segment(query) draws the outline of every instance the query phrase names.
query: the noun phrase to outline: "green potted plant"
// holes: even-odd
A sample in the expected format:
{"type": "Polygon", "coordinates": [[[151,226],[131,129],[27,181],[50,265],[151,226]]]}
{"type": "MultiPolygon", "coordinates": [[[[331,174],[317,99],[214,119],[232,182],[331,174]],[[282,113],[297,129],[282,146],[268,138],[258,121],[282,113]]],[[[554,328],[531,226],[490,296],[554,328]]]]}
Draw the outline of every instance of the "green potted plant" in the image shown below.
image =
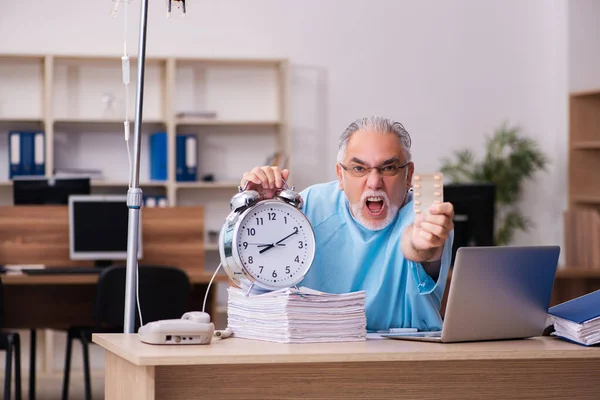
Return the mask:
{"type": "Polygon", "coordinates": [[[534,224],[517,208],[517,203],[521,196],[525,181],[532,178],[536,171],[545,171],[549,163],[548,159],[538,147],[537,143],[533,139],[521,136],[521,129],[517,126],[512,127],[505,123],[495,130],[492,136],[486,136],[486,152],[483,161],[478,161],[471,150],[463,149],[456,151],[453,159],[446,158],[442,160],[441,172],[453,183],[491,182],[495,184],[496,198],[496,228],[494,241],[496,245],[506,245],[510,243],[514,235],[519,230],[526,231],[534,224]]]}

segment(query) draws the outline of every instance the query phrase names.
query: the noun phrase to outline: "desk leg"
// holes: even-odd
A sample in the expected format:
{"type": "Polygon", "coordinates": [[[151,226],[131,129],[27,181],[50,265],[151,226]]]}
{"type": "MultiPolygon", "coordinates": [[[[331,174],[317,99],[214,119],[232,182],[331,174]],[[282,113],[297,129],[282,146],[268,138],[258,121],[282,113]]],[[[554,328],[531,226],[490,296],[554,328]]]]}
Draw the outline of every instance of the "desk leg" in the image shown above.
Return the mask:
{"type": "Polygon", "coordinates": [[[49,329],[44,329],[42,332],[42,336],[40,342],[42,347],[39,351],[42,355],[42,369],[45,374],[49,374],[54,372],[55,340],[55,336],[53,330],[49,329]]]}
{"type": "Polygon", "coordinates": [[[137,366],[111,352],[106,352],[105,375],[105,399],[110,400],[118,400],[122,399],[133,400],[155,400],[155,368],[152,366],[137,366]]]}
{"type": "Polygon", "coordinates": [[[29,385],[29,400],[35,400],[35,396],[36,370],[36,346],[37,338],[36,329],[30,329],[30,362],[29,385]]]}

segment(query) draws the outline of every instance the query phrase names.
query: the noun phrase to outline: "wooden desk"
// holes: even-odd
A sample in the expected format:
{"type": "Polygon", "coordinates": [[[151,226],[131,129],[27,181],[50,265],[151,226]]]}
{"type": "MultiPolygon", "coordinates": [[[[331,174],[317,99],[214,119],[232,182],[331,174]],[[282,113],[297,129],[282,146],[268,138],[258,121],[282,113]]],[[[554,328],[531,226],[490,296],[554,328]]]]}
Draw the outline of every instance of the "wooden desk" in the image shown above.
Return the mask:
{"type": "MultiPolygon", "coordinates": [[[[13,329],[32,328],[64,329],[73,325],[93,325],[92,315],[97,275],[52,275],[38,276],[16,275],[1,275],[5,288],[5,310],[6,314],[4,327],[13,329]]],[[[143,256],[139,264],[175,266],[185,270],[193,284],[190,309],[201,309],[205,291],[212,274],[204,271],[204,208],[200,206],[191,207],[145,208],[142,213],[143,256]]],[[[0,264],[43,264],[50,268],[54,266],[93,266],[93,261],[71,260],[69,250],[69,227],[68,206],[0,206],[0,264]]],[[[208,309],[212,309],[216,291],[210,291],[208,309]]],[[[226,280],[223,275],[217,280],[226,280]]],[[[124,265],[125,261],[116,261],[124,265]]]]}
{"type": "MultiPolygon", "coordinates": [[[[4,286],[5,318],[4,328],[9,329],[55,329],[62,330],[74,325],[93,325],[93,307],[96,291],[95,291],[98,275],[90,274],[80,275],[2,275],[1,278],[4,286]]],[[[190,310],[201,310],[205,292],[212,273],[204,272],[187,272],[192,284],[190,310]]],[[[216,296],[216,287],[212,285],[207,302],[207,308],[211,314],[215,316],[216,296]]],[[[213,283],[227,281],[227,277],[220,271],[213,283]]]]}
{"type": "MultiPolygon", "coordinates": [[[[43,264],[47,266],[94,266],[92,261],[70,259],[68,206],[0,206],[0,264],[43,264]]],[[[145,208],[141,212],[142,227],[141,232],[143,243],[143,258],[139,259],[140,264],[169,265],[188,270],[193,269],[204,272],[204,208],[201,206],[191,207],[145,208]]],[[[116,259],[114,263],[125,263],[116,259]]]]}
{"type": "Polygon", "coordinates": [[[336,398],[387,399],[395,398],[442,399],[546,399],[597,399],[600,392],[600,348],[587,348],[549,337],[522,340],[457,344],[424,343],[389,340],[372,340],[348,343],[287,345],[233,338],[213,341],[211,345],[161,346],[143,344],[136,334],[94,335],[93,340],[106,349],[105,399],[181,399],[204,398],[227,399],[336,398]]]}

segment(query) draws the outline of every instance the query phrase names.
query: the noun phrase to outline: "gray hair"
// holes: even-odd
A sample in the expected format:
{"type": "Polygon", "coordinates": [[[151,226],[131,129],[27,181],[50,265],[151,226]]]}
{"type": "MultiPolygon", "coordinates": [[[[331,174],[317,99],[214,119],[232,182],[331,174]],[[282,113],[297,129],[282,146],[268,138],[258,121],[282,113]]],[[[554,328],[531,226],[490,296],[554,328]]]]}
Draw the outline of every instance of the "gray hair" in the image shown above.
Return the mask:
{"type": "Polygon", "coordinates": [[[337,158],[337,162],[342,162],[345,156],[347,145],[352,135],[359,130],[366,130],[384,133],[391,133],[396,135],[399,139],[403,148],[403,152],[407,162],[411,161],[411,139],[410,135],[401,123],[392,120],[388,118],[372,116],[359,119],[356,120],[349,125],[339,138],[339,148],[337,158]]]}

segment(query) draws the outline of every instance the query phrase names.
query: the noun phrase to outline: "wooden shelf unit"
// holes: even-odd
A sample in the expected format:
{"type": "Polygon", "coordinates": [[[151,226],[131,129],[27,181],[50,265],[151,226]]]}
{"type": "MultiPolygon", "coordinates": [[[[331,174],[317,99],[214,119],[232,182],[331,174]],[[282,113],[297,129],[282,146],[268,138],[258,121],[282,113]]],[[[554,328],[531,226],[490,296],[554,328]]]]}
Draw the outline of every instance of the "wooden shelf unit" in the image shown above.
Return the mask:
{"type": "Polygon", "coordinates": [[[569,101],[570,111],[568,169],[569,179],[569,210],[576,210],[582,207],[593,207],[600,210],[600,90],[571,93],[569,101]]]}
{"type": "MultiPolygon", "coordinates": [[[[221,206],[214,213],[210,206],[222,202],[227,207],[243,172],[255,166],[264,164],[271,155],[284,153],[288,164],[290,159],[289,103],[289,65],[285,58],[208,58],[147,56],[145,65],[144,106],[141,124],[141,141],[140,185],[145,193],[166,196],[169,206],[206,204],[211,230],[227,215],[221,206]],[[176,137],[178,133],[193,134],[198,138],[198,180],[194,182],[176,181],[176,137]],[[153,132],[167,132],[167,178],[164,182],[150,180],[148,137],[153,132]],[[214,118],[198,118],[195,112],[215,112],[214,118]],[[212,174],[211,181],[202,180],[212,174]]],[[[128,186],[129,170],[123,128],[127,97],[131,136],[130,147],[132,152],[135,121],[137,58],[131,55],[131,81],[126,90],[122,80],[121,55],[107,56],[56,54],[0,54],[0,153],[8,155],[8,132],[12,130],[37,130],[45,132],[45,151],[46,177],[52,176],[56,168],[100,169],[104,178],[92,180],[92,187],[104,193],[122,193],[128,186]]],[[[8,172],[8,165],[0,165],[0,203],[7,205],[12,187],[8,172]]]]}
{"type": "Polygon", "coordinates": [[[573,93],[569,97],[570,116],[568,160],[568,208],[564,215],[566,255],[566,263],[569,269],[600,270],[600,223],[600,162],[600,89],[573,93]]]}

